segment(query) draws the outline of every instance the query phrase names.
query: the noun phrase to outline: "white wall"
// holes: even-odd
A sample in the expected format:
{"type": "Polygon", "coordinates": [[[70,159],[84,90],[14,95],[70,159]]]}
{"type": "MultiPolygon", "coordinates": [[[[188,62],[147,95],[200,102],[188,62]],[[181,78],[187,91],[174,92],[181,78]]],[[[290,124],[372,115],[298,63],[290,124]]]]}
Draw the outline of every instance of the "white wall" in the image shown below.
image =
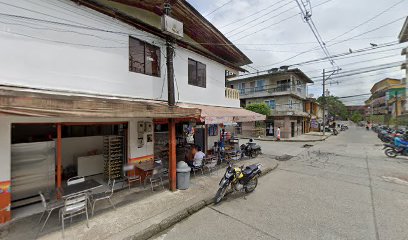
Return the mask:
{"type": "Polygon", "coordinates": [[[62,164],[64,168],[72,164],[76,164],[76,158],[82,156],[87,156],[89,151],[97,150],[99,154],[102,154],[103,148],[103,136],[93,136],[89,137],[82,137],[62,138],[62,164]]]}
{"type": "Polygon", "coordinates": [[[128,143],[129,151],[129,158],[136,158],[149,155],[153,155],[154,151],[154,139],[153,142],[147,142],[147,134],[151,134],[153,138],[154,136],[153,132],[154,128],[152,128],[152,131],[143,133],[140,137],[142,138],[143,136],[144,146],[140,148],[138,146],[138,141],[139,135],[137,130],[137,126],[138,122],[151,122],[153,127],[153,123],[152,119],[133,119],[129,121],[129,145],[128,143]]]}
{"type": "MultiPolygon", "coordinates": [[[[167,88],[164,40],[136,29],[102,14],[82,6],[77,5],[70,1],[48,1],[42,0],[36,1],[16,0],[9,3],[21,8],[0,5],[0,12],[7,12],[16,15],[77,25],[85,25],[88,29],[8,17],[4,17],[0,23],[0,69],[0,84],[18,85],[28,87],[74,91],[97,94],[167,100],[167,88]],[[140,39],[161,47],[161,77],[154,77],[128,71],[128,33],[140,39]],[[90,30],[89,27],[107,30],[112,32],[90,30]],[[51,15],[56,17],[50,17],[43,14],[51,15]],[[24,11],[21,7],[29,9],[24,11]]],[[[225,99],[224,84],[225,66],[189,51],[176,47],[175,74],[177,80],[179,101],[212,105],[239,107],[239,100],[225,99]],[[188,56],[207,64],[207,89],[187,85],[188,56]]]]}

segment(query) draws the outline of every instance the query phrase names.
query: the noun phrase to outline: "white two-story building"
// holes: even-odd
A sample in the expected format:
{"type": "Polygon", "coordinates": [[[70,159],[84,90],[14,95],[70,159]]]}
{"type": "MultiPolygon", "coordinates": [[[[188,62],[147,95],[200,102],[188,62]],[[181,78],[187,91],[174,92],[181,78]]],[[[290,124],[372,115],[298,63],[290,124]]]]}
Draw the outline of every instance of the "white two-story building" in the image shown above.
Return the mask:
{"type": "MultiPolygon", "coordinates": [[[[40,191],[48,191],[63,184],[64,180],[73,175],[85,176],[102,174],[110,178],[121,177],[123,164],[166,156],[168,150],[185,142],[182,138],[187,136],[190,142],[207,149],[219,138],[219,124],[260,120],[266,118],[240,108],[239,92],[224,87],[226,72],[235,73],[242,71],[241,67],[252,62],[186,1],[172,1],[171,17],[183,23],[183,36],[174,41],[174,70],[176,107],[168,107],[167,100],[166,35],[161,29],[164,1],[83,0],[79,1],[61,0],[37,1],[17,0],[0,3],[0,177],[0,224],[10,220],[13,205],[25,204],[40,191]],[[114,145],[119,143],[119,157],[111,161],[106,156],[114,145]],[[155,144],[163,149],[156,151],[155,144]]],[[[177,147],[177,153],[170,150],[170,182],[174,187],[175,171],[175,156],[179,154],[177,147]]]]}

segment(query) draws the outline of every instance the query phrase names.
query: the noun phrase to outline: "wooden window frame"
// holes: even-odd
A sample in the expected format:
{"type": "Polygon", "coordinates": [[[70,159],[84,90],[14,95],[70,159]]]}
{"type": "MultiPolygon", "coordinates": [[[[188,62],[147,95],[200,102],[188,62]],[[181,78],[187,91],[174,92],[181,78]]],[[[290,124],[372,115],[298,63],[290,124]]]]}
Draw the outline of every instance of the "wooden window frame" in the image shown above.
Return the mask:
{"type": "Polygon", "coordinates": [[[188,84],[192,86],[198,86],[196,87],[206,88],[206,75],[207,77],[206,70],[206,64],[203,63],[193,59],[189,58],[188,59],[188,84]],[[204,84],[202,85],[201,86],[198,80],[198,65],[201,64],[205,67],[205,69],[204,84]],[[191,79],[190,76],[190,61],[195,63],[195,79],[191,79]]]}
{"type": "Polygon", "coordinates": [[[139,73],[150,76],[157,77],[161,77],[161,64],[160,66],[161,60],[161,48],[158,46],[148,43],[137,38],[136,38],[129,36],[129,70],[130,72],[139,73]],[[139,71],[138,72],[134,66],[133,68],[132,58],[131,41],[138,41],[142,46],[143,44],[143,72],[139,71]],[[146,68],[146,50],[147,46],[148,46],[159,51],[159,53],[157,57],[157,63],[158,65],[157,74],[153,74],[147,73],[146,68]]]}

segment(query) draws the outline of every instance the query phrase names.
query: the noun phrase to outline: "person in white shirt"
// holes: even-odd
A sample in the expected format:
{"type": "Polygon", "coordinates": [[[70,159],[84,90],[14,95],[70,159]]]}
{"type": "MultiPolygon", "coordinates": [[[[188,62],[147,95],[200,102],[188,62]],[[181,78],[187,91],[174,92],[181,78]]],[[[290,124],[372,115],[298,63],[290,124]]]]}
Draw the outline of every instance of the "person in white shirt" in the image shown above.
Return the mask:
{"type": "Polygon", "coordinates": [[[204,159],[205,155],[202,151],[201,147],[199,145],[197,148],[197,152],[195,153],[193,162],[193,166],[198,167],[202,165],[203,157],[204,159]]]}

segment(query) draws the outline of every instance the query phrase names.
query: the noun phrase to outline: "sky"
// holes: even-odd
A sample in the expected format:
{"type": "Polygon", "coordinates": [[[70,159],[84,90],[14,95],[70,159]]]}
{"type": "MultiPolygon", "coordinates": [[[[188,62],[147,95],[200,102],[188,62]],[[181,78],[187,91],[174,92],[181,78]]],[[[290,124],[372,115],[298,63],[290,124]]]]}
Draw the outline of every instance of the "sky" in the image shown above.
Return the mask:
{"type": "MultiPolygon", "coordinates": [[[[405,60],[405,56],[401,56],[401,51],[407,44],[397,44],[399,34],[408,12],[408,0],[310,0],[312,19],[331,56],[341,54],[347,54],[333,59],[336,65],[333,65],[327,60],[294,66],[298,67],[316,82],[308,87],[309,94],[313,94],[317,97],[322,95],[322,84],[321,79],[323,68],[327,71],[334,70],[338,66],[341,70],[334,75],[327,83],[327,87],[331,95],[342,97],[361,94],[368,94],[373,84],[387,77],[396,78],[404,78],[404,73],[397,62],[405,60]],[[356,71],[357,75],[336,78],[335,76],[350,75],[356,71]],[[378,45],[376,50],[369,43],[378,45]],[[385,68],[378,71],[372,71],[379,68],[385,68]],[[371,71],[362,74],[361,71],[371,71]],[[398,67],[386,68],[398,65],[398,67]]],[[[300,10],[295,0],[187,0],[192,5],[252,60],[253,64],[245,68],[251,72],[266,70],[275,67],[303,63],[307,61],[319,59],[326,56],[320,47],[313,33],[300,14],[300,10]],[[305,53],[301,53],[309,50],[314,50],[305,53]]],[[[362,105],[369,95],[342,99],[346,105],[362,105]]]]}

